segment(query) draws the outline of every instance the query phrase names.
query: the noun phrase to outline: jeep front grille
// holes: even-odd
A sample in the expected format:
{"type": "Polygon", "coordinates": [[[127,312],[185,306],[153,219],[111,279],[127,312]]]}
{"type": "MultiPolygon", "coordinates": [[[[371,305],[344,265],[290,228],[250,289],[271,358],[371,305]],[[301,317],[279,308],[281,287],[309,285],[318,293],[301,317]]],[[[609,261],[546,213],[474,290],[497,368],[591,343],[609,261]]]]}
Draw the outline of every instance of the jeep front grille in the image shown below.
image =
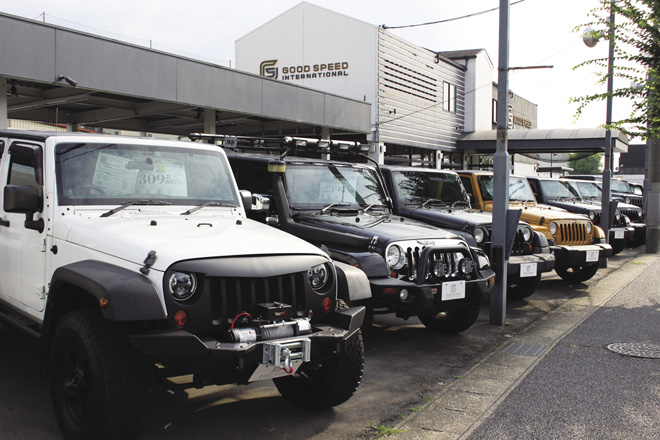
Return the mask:
{"type": "MultiPolygon", "coordinates": [[[[529,243],[525,242],[523,232],[519,228],[514,238],[514,242],[512,248],[511,255],[517,256],[520,255],[531,255],[533,251],[529,243]]],[[[491,254],[492,238],[492,231],[490,228],[488,231],[488,242],[483,245],[482,249],[489,257],[491,254]]]]}
{"type": "Polygon", "coordinates": [[[643,218],[641,214],[641,211],[636,209],[620,209],[620,212],[625,215],[629,218],[631,222],[638,223],[643,223],[643,218]]]}
{"type": "Polygon", "coordinates": [[[589,234],[587,234],[585,222],[557,222],[558,228],[558,233],[557,231],[558,239],[556,244],[569,244],[573,245],[580,244],[591,244],[591,238],[589,234]]]}
{"type": "Polygon", "coordinates": [[[436,284],[446,281],[469,280],[474,277],[474,263],[468,251],[464,249],[453,249],[451,250],[419,246],[406,248],[407,274],[407,279],[414,281],[418,284],[436,284]],[[460,271],[460,264],[463,259],[469,260],[469,264],[472,269],[469,273],[465,274],[460,271]],[[439,270],[434,273],[434,268],[439,268],[439,270]]]}
{"type": "Polygon", "coordinates": [[[304,306],[305,291],[306,285],[304,273],[295,273],[265,278],[235,278],[225,277],[212,279],[210,283],[211,312],[213,321],[218,324],[230,322],[241,312],[254,313],[256,304],[276,301],[291,305],[294,315],[303,316],[305,311],[304,306]]]}

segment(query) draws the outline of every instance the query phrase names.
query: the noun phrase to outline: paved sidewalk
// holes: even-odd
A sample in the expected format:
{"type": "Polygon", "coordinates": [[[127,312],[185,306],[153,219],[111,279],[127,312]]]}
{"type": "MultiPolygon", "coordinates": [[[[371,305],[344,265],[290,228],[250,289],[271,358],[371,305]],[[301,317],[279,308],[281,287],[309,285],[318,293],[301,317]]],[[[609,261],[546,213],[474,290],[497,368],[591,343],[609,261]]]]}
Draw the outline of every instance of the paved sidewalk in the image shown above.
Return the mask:
{"type": "Polygon", "coordinates": [[[419,411],[393,427],[404,432],[390,436],[396,440],[439,439],[642,439],[660,438],[660,359],[639,358],[614,353],[606,348],[611,343],[653,344],[651,349],[660,346],[660,256],[642,254],[586,290],[585,294],[568,302],[494,350],[465,374],[447,386],[419,411]]]}

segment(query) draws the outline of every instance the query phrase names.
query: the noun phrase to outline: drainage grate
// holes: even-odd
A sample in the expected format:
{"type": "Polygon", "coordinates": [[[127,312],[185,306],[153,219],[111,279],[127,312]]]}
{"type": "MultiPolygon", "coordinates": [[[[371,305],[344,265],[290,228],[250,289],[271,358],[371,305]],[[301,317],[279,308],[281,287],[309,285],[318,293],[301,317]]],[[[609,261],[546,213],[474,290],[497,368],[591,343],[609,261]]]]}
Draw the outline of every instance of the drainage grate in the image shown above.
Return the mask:
{"type": "Polygon", "coordinates": [[[642,343],[614,343],[607,346],[610,351],[629,356],[643,358],[660,359],[660,346],[658,345],[642,343]]]}
{"type": "Polygon", "coordinates": [[[548,348],[548,346],[516,343],[512,343],[499,350],[504,353],[526,356],[537,357],[544,353],[548,348]]]}

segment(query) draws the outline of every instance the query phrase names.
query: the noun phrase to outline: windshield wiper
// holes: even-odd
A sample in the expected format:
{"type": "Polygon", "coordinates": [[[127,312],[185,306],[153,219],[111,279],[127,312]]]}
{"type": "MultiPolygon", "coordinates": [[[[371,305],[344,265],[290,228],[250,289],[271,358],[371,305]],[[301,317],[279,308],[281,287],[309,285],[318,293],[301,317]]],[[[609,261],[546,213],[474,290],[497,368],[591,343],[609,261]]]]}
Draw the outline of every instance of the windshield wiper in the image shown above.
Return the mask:
{"type": "Polygon", "coordinates": [[[468,207],[470,206],[469,202],[468,202],[464,200],[456,200],[458,201],[454,201],[451,205],[451,207],[454,207],[458,205],[463,205],[468,207]]]}
{"type": "Polygon", "coordinates": [[[107,217],[111,216],[120,211],[130,206],[137,205],[171,205],[171,203],[165,201],[143,200],[133,200],[135,201],[130,201],[122,203],[121,205],[113,209],[102,214],[101,217],[107,217]]]}
{"type": "Polygon", "coordinates": [[[346,203],[342,203],[334,202],[336,203],[331,203],[323,207],[320,211],[321,213],[325,213],[326,212],[330,209],[339,206],[350,206],[350,204],[346,203]]]}
{"type": "Polygon", "coordinates": [[[203,204],[195,206],[195,207],[188,210],[180,214],[181,215],[189,215],[205,207],[211,206],[222,207],[230,207],[235,208],[238,206],[231,204],[229,204],[221,202],[208,202],[203,204]]]}
{"type": "Polygon", "coordinates": [[[428,199],[421,204],[422,207],[424,207],[428,204],[434,203],[435,204],[445,205],[447,204],[443,201],[438,199],[437,199],[432,198],[428,199]]]}
{"type": "Polygon", "coordinates": [[[365,213],[372,208],[377,207],[384,208],[385,205],[380,203],[372,203],[374,204],[370,204],[363,208],[363,213],[365,213]]]}

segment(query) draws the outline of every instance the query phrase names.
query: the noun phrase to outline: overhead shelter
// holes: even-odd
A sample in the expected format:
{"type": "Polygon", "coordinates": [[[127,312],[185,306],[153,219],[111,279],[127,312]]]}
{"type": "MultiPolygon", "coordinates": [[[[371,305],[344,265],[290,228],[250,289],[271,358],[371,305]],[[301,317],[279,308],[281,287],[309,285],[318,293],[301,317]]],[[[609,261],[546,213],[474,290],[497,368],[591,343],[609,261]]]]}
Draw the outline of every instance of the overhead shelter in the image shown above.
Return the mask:
{"type": "Polygon", "coordinates": [[[7,90],[0,97],[0,127],[6,126],[8,118],[68,125],[72,130],[84,125],[110,129],[169,134],[183,136],[191,132],[204,132],[247,135],[277,135],[294,134],[304,136],[360,134],[370,133],[370,104],[364,102],[263,77],[208,63],[7,14],[0,13],[0,87],[7,90]]]}
{"type": "MultiPolygon", "coordinates": [[[[550,152],[603,152],[607,144],[606,137],[606,130],[602,128],[582,128],[578,129],[541,129],[519,130],[508,130],[508,149],[510,153],[534,154],[542,154],[550,152]]],[[[492,153],[496,151],[497,130],[485,130],[465,134],[459,138],[457,145],[460,150],[481,153],[492,153]]],[[[623,153],[627,152],[629,140],[627,136],[618,130],[614,130],[611,134],[614,152],[623,153]]]]}

